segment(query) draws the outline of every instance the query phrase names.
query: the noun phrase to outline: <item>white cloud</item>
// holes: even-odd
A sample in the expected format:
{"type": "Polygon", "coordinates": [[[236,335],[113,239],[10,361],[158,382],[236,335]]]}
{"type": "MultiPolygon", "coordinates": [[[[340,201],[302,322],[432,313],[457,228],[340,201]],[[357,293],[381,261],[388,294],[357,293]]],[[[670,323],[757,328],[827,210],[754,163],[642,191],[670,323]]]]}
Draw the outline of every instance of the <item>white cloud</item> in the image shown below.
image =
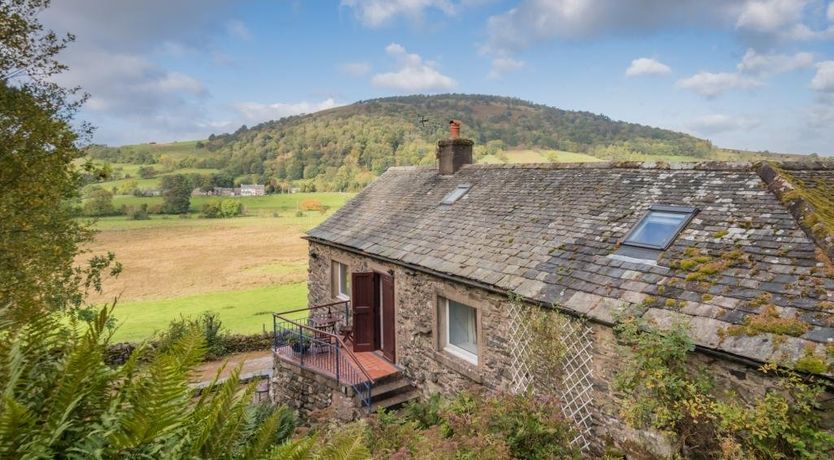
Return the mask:
{"type": "Polygon", "coordinates": [[[696,118],[689,123],[689,127],[697,133],[705,135],[712,135],[731,131],[748,130],[755,128],[761,125],[761,121],[757,119],[744,116],[730,116],[722,114],[710,114],[696,118]]]}
{"type": "Polygon", "coordinates": [[[639,58],[633,60],[624,74],[629,77],[647,75],[662,75],[671,73],[671,69],[668,65],[664,64],[653,58],[639,58]]]}
{"type": "Polygon", "coordinates": [[[340,5],[352,8],[357,18],[363,25],[374,28],[389,24],[399,17],[404,17],[418,21],[422,19],[425,11],[431,9],[438,10],[447,15],[453,15],[456,11],[456,5],[450,1],[444,0],[342,0],[340,5]]]}
{"type": "Polygon", "coordinates": [[[818,2],[811,0],[749,0],[744,5],[736,22],[736,26],[739,30],[757,35],[785,40],[801,40],[822,39],[834,37],[834,27],[830,27],[826,30],[812,29],[805,21],[804,17],[810,12],[821,12],[823,9],[817,9],[818,2]]]}
{"type": "Polygon", "coordinates": [[[834,23],[834,3],[830,3],[828,7],[827,14],[827,19],[828,17],[829,22],[834,23]]]}
{"type": "Polygon", "coordinates": [[[793,55],[781,54],[760,54],[750,47],[746,52],[741,61],[737,67],[740,72],[755,75],[771,75],[788,72],[799,69],[812,67],[814,58],[813,53],[805,52],[799,52],[793,55]]]}
{"type": "Polygon", "coordinates": [[[288,116],[315,112],[341,106],[333,98],[329,98],[317,103],[305,101],[294,103],[280,103],[282,102],[268,104],[253,102],[244,102],[235,104],[234,108],[240,113],[247,123],[257,123],[277,119],[288,116]]]}
{"type": "Polygon", "coordinates": [[[371,65],[365,62],[353,62],[351,63],[345,63],[339,66],[340,71],[348,75],[355,76],[363,76],[367,74],[371,71],[371,65]]]}
{"type": "Polygon", "coordinates": [[[779,33],[800,22],[803,9],[804,9],[809,0],[752,0],[746,2],[736,22],[737,28],[762,32],[779,33]]]}
{"type": "Polygon", "coordinates": [[[391,43],[386,48],[386,52],[395,59],[399,67],[398,71],[377,74],[372,77],[372,84],[378,87],[391,89],[401,92],[430,92],[438,90],[447,90],[457,86],[455,80],[440,73],[433,62],[424,60],[417,54],[408,52],[401,44],[391,43]]]}
{"type": "Polygon", "coordinates": [[[700,72],[690,77],[679,80],[676,84],[679,88],[693,91],[705,97],[714,97],[732,89],[750,89],[761,86],[761,82],[752,78],[733,73],[722,73],[700,72]]]}
{"type": "Polygon", "coordinates": [[[493,54],[512,53],[533,45],[538,42],[554,39],[577,39],[611,34],[646,35],[664,29],[674,29],[683,25],[702,24],[713,26],[727,22],[742,0],[677,0],[673,2],[666,0],[523,0],[515,7],[501,14],[490,17],[488,21],[488,43],[484,49],[493,54]]]}
{"type": "Polygon", "coordinates": [[[811,88],[816,91],[825,92],[830,92],[834,93],[834,61],[828,60],[830,61],[824,61],[817,64],[817,71],[811,82],[811,88]]]}
{"type": "Polygon", "coordinates": [[[247,41],[254,39],[253,35],[244,22],[234,19],[236,20],[231,20],[226,23],[226,28],[227,32],[230,36],[240,40],[247,41]]]}
{"type": "Polygon", "coordinates": [[[497,79],[508,73],[521,69],[525,66],[525,62],[511,57],[497,57],[492,60],[491,69],[488,75],[488,78],[493,79],[497,79]]]}

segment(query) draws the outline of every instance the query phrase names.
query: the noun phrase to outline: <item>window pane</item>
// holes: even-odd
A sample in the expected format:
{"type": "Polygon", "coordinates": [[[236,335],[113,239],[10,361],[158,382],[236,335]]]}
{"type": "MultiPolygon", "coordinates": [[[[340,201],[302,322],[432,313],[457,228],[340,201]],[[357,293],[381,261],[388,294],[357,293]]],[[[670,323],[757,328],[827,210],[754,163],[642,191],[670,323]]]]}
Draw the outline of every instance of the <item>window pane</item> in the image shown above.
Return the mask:
{"type": "Polygon", "coordinates": [[[339,263],[338,265],[339,269],[340,285],[340,293],[349,297],[350,293],[350,279],[347,265],[339,263]]]}
{"type": "Polygon", "coordinates": [[[448,340],[450,344],[460,348],[477,356],[476,310],[473,308],[448,299],[448,306],[449,335],[448,340]]]}
{"type": "Polygon", "coordinates": [[[688,218],[689,214],[652,211],[640,222],[626,242],[646,244],[657,246],[665,246],[675,235],[682,223],[688,218]]]}

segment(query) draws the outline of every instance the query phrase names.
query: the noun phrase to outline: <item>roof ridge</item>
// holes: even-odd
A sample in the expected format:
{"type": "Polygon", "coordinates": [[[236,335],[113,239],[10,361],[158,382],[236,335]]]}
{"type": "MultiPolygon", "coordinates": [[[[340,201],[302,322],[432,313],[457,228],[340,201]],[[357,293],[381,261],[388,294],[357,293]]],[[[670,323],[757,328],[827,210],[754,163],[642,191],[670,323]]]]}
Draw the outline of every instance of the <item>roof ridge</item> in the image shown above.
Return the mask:
{"type": "Polygon", "coordinates": [[[464,168],[491,169],[644,169],[677,170],[753,170],[754,163],[747,161],[718,161],[706,160],[699,162],[633,161],[611,161],[589,162],[559,163],[530,163],[508,164],[476,164],[464,165],[464,168]]]}

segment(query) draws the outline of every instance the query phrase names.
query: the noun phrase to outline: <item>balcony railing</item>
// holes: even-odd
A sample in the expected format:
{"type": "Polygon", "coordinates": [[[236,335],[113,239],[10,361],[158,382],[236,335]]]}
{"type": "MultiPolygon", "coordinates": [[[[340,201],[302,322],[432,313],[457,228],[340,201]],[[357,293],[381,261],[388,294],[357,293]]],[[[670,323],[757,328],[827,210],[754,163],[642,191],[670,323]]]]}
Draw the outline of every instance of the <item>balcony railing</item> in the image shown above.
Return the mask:
{"type": "Polygon", "coordinates": [[[335,379],[337,384],[350,386],[360,399],[366,409],[370,408],[373,380],[339,333],[350,329],[352,325],[352,317],[349,301],[339,301],[332,303],[273,314],[274,334],[274,351],[284,359],[335,379]]]}

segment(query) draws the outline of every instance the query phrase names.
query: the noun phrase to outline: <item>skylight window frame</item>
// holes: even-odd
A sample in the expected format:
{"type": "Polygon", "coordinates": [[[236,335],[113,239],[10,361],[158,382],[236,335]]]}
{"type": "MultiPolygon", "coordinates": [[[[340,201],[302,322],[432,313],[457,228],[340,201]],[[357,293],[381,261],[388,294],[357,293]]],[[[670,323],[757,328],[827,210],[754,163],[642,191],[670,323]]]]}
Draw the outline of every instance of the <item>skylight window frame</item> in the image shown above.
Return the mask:
{"type": "Polygon", "coordinates": [[[627,246],[661,251],[665,251],[670,247],[699,211],[696,207],[692,207],[665,205],[651,205],[649,208],[624,237],[622,245],[627,246]],[[654,212],[660,212],[687,215],[678,225],[674,232],[666,239],[662,245],[656,245],[647,243],[635,242],[630,242],[629,240],[645,221],[654,212]]]}
{"type": "Polygon", "coordinates": [[[472,187],[472,184],[466,183],[462,183],[464,184],[459,184],[451,191],[447,193],[439,204],[448,206],[454,204],[468,194],[472,187]]]}

